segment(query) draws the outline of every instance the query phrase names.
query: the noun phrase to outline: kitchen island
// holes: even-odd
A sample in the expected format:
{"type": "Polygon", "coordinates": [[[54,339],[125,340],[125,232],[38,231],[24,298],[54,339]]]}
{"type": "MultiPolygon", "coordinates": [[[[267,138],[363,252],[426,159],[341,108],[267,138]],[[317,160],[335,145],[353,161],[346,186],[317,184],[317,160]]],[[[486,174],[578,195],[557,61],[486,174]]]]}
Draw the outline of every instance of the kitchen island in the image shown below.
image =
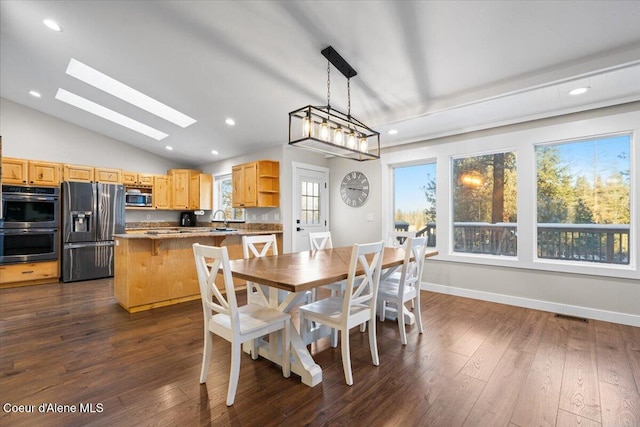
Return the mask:
{"type": "MultiPolygon", "coordinates": [[[[120,306],[129,312],[136,312],[196,299],[200,298],[200,294],[192,247],[194,243],[216,246],[227,246],[230,259],[243,258],[242,243],[242,235],[276,234],[280,251],[282,246],[282,231],[268,231],[247,229],[229,230],[218,230],[214,228],[199,227],[181,228],[138,230],[114,236],[115,246],[114,293],[120,306]]],[[[219,286],[224,288],[220,277],[219,286]]],[[[238,287],[245,282],[237,281],[238,287]]]]}

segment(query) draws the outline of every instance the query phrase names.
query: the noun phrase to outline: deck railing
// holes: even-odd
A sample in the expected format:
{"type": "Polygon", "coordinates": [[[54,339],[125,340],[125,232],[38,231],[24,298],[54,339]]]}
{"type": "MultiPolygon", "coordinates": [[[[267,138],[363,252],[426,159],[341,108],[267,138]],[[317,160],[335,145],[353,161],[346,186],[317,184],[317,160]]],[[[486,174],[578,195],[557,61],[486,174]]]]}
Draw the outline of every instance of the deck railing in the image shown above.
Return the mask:
{"type": "Polygon", "coordinates": [[[605,224],[538,224],[538,258],[583,261],[614,264],[629,264],[630,259],[629,248],[629,225],[605,224]]]}
{"type": "MultiPolygon", "coordinates": [[[[537,258],[577,261],[581,261],[625,265],[630,263],[629,225],[595,224],[557,224],[539,223],[537,229],[537,258]]],[[[454,252],[485,254],[508,256],[517,256],[517,228],[515,223],[499,223],[495,224],[471,222],[456,222],[454,226],[454,252]]],[[[435,223],[429,223],[416,232],[417,236],[426,236],[428,246],[436,246],[436,228],[435,223]]]]}

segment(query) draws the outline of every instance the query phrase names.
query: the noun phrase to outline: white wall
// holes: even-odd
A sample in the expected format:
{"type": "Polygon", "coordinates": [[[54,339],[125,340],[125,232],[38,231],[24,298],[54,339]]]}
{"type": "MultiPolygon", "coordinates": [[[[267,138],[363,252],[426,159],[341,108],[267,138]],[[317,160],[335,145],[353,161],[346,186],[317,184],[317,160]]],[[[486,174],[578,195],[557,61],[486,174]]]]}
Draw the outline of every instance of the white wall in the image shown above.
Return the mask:
{"type": "Polygon", "coordinates": [[[330,226],[334,246],[347,246],[356,243],[366,243],[385,239],[382,229],[382,222],[381,212],[389,207],[389,202],[385,203],[382,197],[381,164],[379,160],[359,162],[347,159],[333,158],[329,161],[331,170],[330,177],[330,202],[331,206],[330,217],[330,226]],[[361,206],[356,208],[348,206],[343,202],[340,196],[340,184],[346,174],[353,171],[363,172],[368,178],[370,183],[370,194],[368,200],[361,206]]]}
{"type": "MultiPolygon", "coordinates": [[[[437,159],[437,240],[439,255],[436,260],[428,260],[423,279],[432,290],[542,309],[546,310],[640,326],[640,285],[639,224],[640,200],[638,195],[640,108],[640,102],[632,104],[501,128],[415,144],[382,155],[381,174],[384,200],[391,200],[393,192],[391,167],[414,162],[419,159],[437,159]],[[535,226],[535,164],[533,144],[574,139],[617,132],[633,132],[632,151],[632,207],[636,215],[632,220],[631,266],[609,267],[587,263],[573,264],[535,260],[536,235],[535,226]],[[450,163],[451,156],[482,153],[489,150],[516,150],[518,172],[518,257],[489,257],[455,253],[451,252],[450,163]]],[[[390,228],[393,222],[391,207],[385,206],[382,211],[382,230],[390,228]]]]}

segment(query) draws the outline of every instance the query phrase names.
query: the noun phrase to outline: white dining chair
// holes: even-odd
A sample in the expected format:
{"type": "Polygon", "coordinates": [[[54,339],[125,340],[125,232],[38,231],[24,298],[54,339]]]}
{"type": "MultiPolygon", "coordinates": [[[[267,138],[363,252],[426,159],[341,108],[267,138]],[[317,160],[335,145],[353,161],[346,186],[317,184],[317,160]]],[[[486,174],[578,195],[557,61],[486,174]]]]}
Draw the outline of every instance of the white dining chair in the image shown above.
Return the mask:
{"type": "Polygon", "coordinates": [[[389,310],[388,303],[393,304],[395,308],[402,345],[407,345],[404,315],[403,313],[404,305],[407,301],[413,301],[413,309],[419,333],[423,333],[420,304],[420,284],[425,260],[426,244],[426,237],[416,238],[407,237],[404,261],[401,268],[399,281],[391,277],[385,280],[381,280],[378,292],[378,297],[379,317],[380,321],[384,321],[386,317],[386,311],[389,310]]]}
{"type": "Polygon", "coordinates": [[[195,243],[193,249],[204,314],[204,344],[200,383],[206,382],[212,352],[213,334],[217,335],[231,343],[231,362],[226,404],[230,407],[234,402],[238,383],[241,360],[241,347],[242,343],[254,340],[259,337],[282,330],[282,356],[281,361],[283,377],[290,377],[290,314],[256,304],[237,305],[235,289],[230,270],[228,252],[226,247],[219,247],[207,246],[195,243]],[[215,280],[218,273],[222,274],[224,281],[226,296],[218,289],[215,280]]]}
{"type": "MultiPolygon", "coordinates": [[[[330,231],[325,231],[321,232],[309,232],[309,241],[311,250],[321,250],[333,248],[331,233],[330,231]]],[[[332,297],[337,296],[341,296],[346,285],[346,280],[321,286],[319,287],[321,288],[329,290],[332,297]]],[[[331,337],[331,344],[333,348],[337,347],[338,337],[336,330],[332,328],[331,337]]],[[[317,288],[313,288],[312,292],[311,301],[317,301],[317,288]]]]}
{"type": "Polygon", "coordinates": [[[387,246],[397,248],[404,247],[408,238],[416,237],[416,231],[405,231],[389,230],[387,238],[387,246]]]}
{"type": "MultiPolygon", "coordinates": [[[[272,255],[278,255],[278,250],[276,237],[273,233],[269,235],[242,236],[243,252],[243,257],[246,259],[253,257],[262,257],[272,255]]],[[[247,302],[259,304],[266,306],[268,305],[268,300],[263,287],[247,280],[247,302]]]]}
{"type": "Polygon", "coordinates": [[[347,282],[343,295],[326,298],[299,307],[301,329],[305,343],[305,335],[310,330],[312,321],[339,330],[341,335],[341,352],[346,384],[353,385],[353,379],[350,356],[349,331],[356,326],[368,324],[370,350],[373,364],[379,366],[379,360],[376,336],[376,302],[384,249],[384,241],[372,243],[354,245],[351,254],[347,282]],[[357,271],[360,266],[363,274],[356,280],[357,271]]]}

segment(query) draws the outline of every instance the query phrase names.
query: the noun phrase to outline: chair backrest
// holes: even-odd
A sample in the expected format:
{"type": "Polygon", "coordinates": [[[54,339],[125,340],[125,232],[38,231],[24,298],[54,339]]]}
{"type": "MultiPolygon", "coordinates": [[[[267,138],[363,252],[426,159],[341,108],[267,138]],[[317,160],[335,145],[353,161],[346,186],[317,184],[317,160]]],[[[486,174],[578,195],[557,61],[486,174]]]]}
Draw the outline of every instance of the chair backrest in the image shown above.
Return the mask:
{"type": "Polygon", "coordinates": [[[331,236],[331,231],[327,231],[323,232],[309,232],[310,250],[317,250],[328,249],[333,248],[331,236]]]}
{"type": "Polygon", "coordinates": [[[426,244],[426,237],[414,238],[409,237],[407,240],[407,244],[405,250],[405,258],[401,270],[401,275],[399,285],[399,294],[402,295],[406,286],[413,286],[419,289],[425,260],[426,244]]]}
{"type": "Polygon", "coordinates": [[[371,311],[371,316],[375,315],[377,295],[384,251],[384,241],[364,244],[355,244],[352,249],[350,261],[349,270],[343,301],[343,313],[350,313],[350,308],[354,306],[368,306],[371,311]],[[362,273],[358,272],[359,268],[362,268],[362,273]]]}
{"type": "Polygon", "coordinates": [[[278,255],[278,249],[275,234],[269,235],[245,236],[242,237],[243,247],[243,254],[244,258],[257,257],[263,257],[269,255],[278,255]],[[269,253],[270,249],[272,253],[269,253]]]}
{"type": "Polygon", "coordinates": [[[416,237],[416,231],[400,231],[392,230],[388,232],[388,239],[387,246],[396,248],[405,247],[406,242],[408,238],[412,238],[416,237]]]}
{"type": "Polygon", "coordinates": [[[205,331],[209,320],[216,313],[220,313],[229,315],[231,319],[231,328],[234,329],[239,326],[239,317],[235,289],[233,282],[229,265],[229,259],[228,252],[226,247],[219,247],[209,246],[193,243],[193,249],[197,273],[204,313],[205,327],[205,331]],[[215,281],[216,277],[219,272],[221,272],[224,280],[226,296],[222,294],[216,285],[215,281]]]}

